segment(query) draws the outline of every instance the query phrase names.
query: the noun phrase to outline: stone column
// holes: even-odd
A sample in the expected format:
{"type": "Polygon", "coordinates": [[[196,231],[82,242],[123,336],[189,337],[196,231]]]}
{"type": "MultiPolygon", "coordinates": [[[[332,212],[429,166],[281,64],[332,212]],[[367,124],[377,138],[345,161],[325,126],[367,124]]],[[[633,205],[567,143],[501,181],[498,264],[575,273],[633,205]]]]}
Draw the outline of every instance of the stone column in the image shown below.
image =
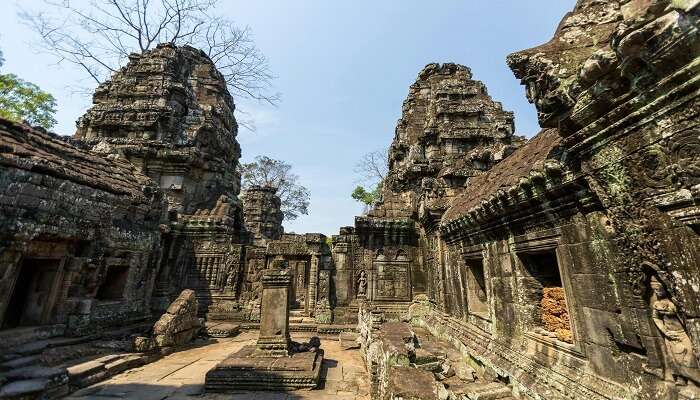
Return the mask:
{"type": "Polygon", "coordinates": [[[332,323],[332,311],[330,305],[330,270],[319,270],[318,291],[318,298],[315,304],[315,319],[317,323],[328,324],[332,323]]]}
{"type": "Polygon", "coordinates": [[[311,261],[309,273],[308,292],[308,306],[306,309],[306,315],[311,317],[311,313],[315,308],[317,296],[317,289],[318,277],[320,261],[320,254],[316,253],[311,255],[311,261]]]}
{"type": "Polygon", "coordinates": [[[337,305],[347,305],[355,298],[355,278],[352,267],[350,264],[351,257],[350,259],[349,243],[336,243],[333,249],[332,256],[336,272],[335,279],[336,283],[335,290],[337,305]]]}
{"type": "Polygon", "coordinates": [[[262,281],[261,319],[259,336],[253,356],[270,357],[280,357],[289,355],[290,346],[289,323],[289,291],[292,278],[287,268],[275,269],[267,269],[263,274],[262,281]]]}

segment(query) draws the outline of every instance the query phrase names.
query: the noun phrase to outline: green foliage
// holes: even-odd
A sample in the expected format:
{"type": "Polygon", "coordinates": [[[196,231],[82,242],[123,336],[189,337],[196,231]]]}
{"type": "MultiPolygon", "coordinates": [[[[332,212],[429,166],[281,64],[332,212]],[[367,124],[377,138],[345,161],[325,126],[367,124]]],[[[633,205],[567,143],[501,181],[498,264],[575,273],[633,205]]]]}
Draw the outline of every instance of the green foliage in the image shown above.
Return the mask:
{"type": "Polygon", "coordinates": [[[266,156],[257,156],[253,162],[240,164],[239,169],[241,176],[243,190],[247,190],[254,186],[274,188],[281,201],[281,210],[284,215],[284,220],[288,221],[296,219],[301,215],[308,215],[310,202],[310,194],[307,188],[299,184],[299,176],[291,172],[292,166],[284,161],[272,159],[266,156]]]}
{"type": "MultiPolygon", "coordinates": [[[[50,94],[41,90],[38,86],[32,83],[24,81],[13,74],[0,74],[0,117],[18,122],[25,121],[32,125],[37,125],[49,129],[53,127],[56,123],[54,116],[56,109],[56,102],[54,97],[50,94]]],[[[0,67],[4,62],[1,52],[0,54],[0,67]]]]}
{"type": "Polygon", "coordinates": [[[370,191],[363,187],[358,185],[354,190],[351,195],[353,199],[364,204],[369,207],[373,206],[377,202],[381,199],[382,182],[379,182],[374,189],[370,191]]]}

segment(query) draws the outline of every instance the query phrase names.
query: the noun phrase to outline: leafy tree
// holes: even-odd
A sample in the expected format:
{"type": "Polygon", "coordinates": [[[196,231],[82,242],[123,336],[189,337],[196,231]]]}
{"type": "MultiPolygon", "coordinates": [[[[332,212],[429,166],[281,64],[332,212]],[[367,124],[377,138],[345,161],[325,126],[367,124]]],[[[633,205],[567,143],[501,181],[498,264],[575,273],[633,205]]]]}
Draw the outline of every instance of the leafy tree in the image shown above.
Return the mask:
{"type": "Polygon", "coordinates": [[[299,215],[308,215],[309,200],[310,196],[308,189],[298,183],[299,176],[291,172],[292,166],[284,161],[272,159],[266,156],[257,156],[253,162],[240,164],[240,169],[242,181],[242,189],[246,190],[253,186],[270,187],[275,189],[277,194],[281,200],[281,207],[285,220],[293,220],[299,217],[299,215]]]}
{"type": "MultiPolygon", "coordinates": [[[[70,63],[81,69],[98,84],[107,79],[128,61],[129,54],[135,52],[140,53],[153,48],[161,43],[188,45],[202,49],[212,60],[225,79],[231,92],[235,96],[276,104],[280,98],[279,93],[272,92],[272,75],[267,58],[255,45],[250,28],[238,26],[229,20],[215,15],[219,0],[109,0],[73,1],[45,0],[41,11],[22,11],[19,17],[39,35],[38,47],[45,53],[54,56],[58,63],[70,63]]],[[[251,129],[255,129],[240,118],[239,123],[251,129]]]]}
{"type": "Polygon", "coordinates": [[[357,186],[351,195],[353,199],[364,204],[366,207],[370,207],[374,205],[378,201],[381,199],[381,183],[378,183],[374,190],[370,191],[366,190],[363,186],[357,186]]]}
{"type": "MultiPolygon", "coordinates": [[[[49,129],[53,127],[56,123],[54,116],[56,109],[56,102],[54,97],[50,94],[41,90],[37,85],[23,80],[19,78],[14,74],[0,74],[0,117],[18,122],[25,121],[32,125],[37,125],[49,129]]],[[[0,68],[4,63],[4,59],[0,51],[0,68]]]]}

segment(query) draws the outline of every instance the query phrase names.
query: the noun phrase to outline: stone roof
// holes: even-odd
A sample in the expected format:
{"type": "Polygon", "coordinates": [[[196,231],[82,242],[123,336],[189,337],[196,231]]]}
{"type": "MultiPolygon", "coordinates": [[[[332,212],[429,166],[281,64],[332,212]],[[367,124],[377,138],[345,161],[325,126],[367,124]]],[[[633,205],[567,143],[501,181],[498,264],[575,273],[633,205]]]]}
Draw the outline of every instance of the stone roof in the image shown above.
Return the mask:
{"type": "Polygon", "coordinates": [[[240,147],[236,140],[238,128],[234,115],[235,106],[224,78],[209,57],[200,50],[189,46],[180,47],[165,43],[143,53],[130,55],[128,64],[115,73],[110,79],[99,85],[93,97],[93,106],[79,119],[75,139],[92,144],[107,142],[118,145],[152,146],[154,141],[173,146],[195,146],[208,158],[220,158],[229,162],[236,162],[240,156],[240,147]]]}
{"type": "Polygon", "coordinates": [[[582,66],[591,62],[595,67],[595,75],[604,75],[610,68],[609,59],[612,55],[610,49],[610,42],[613,35],[622,19],[622,8],[624,3],[634,3],[627,0],[579,0],[574,10],[564,17],[551,40],[543,45],[511,54],[507,58],[507,63],[516,76],[527,88],[526,93],[529,101],[537,107],[540,127],[559,127],[557,120],[574,106],[575,100],[584,88],[591,83],[582,78],[582,66]]]}
{"type": "Polygon", "coordinates": [[[514,135],[514,114],[503,109],[502,104],[490,97],[484,83],[473,79],[469,67],[452,63],[427,65],[419,74],[415,82],[410,86],[408,95],[403,103],[402,114],[396,126],[395,135],[389,150],[388,159],[389,170],[383,185],[382,201],[367,214],[371,217],[386,218],[408,218],[429,215],[434,219],[444,211],[449,200],[464,190],[468,179],[489,169],[517,148],[525,140],[514,135]]]}
{"type": "Polygon", "coordinates": [[[157,190],[153,183],[149,178],[142,174],[131,164],[124,160],[116,159],[111,160],[103,158],[77,148],[62,140],[59,136],[36,129],[24,124],[16,123],[0,118],[0,165],[39,173],[70,181],[118,195],[127,195],[136,201],[146,201],[145,193],[150,186],[153,191],[157,190]]]}
{"type": "Polygon", "coordinates": [[[466,191],[461,195],[453,200],[442,218],[443,225],[449,223],[465,215],[473,208],[478,206],[484,201],[496,195],[498,191],[507,189],[519,184],[521,178],[526,177],[533,171],[544,170],[546,160],[556,157],[558,146],[560,142],[560,137],[556,129],[544,129],[523,146],[516,150],[509,156],[485,173],[471,178],[466,191]]]}

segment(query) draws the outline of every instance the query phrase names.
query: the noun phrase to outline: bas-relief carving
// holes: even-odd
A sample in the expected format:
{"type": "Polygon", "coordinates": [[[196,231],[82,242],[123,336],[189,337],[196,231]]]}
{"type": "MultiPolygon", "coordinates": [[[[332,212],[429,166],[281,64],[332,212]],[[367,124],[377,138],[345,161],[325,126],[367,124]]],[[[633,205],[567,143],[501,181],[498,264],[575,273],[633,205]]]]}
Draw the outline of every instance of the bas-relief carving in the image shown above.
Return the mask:
{"type": "Polygon", "coordinates": [[[400,249],[390,251],[393,255],[388,257],[384,253],[385,250],[379,249],[372,265],[372,274],[374,293],[373,298],[377,300],[410,300],[410,264],[404,250],[400,249]]]}
{"type": "Polygon", "coordinates": [[[363,298],[366,296],[367,292],[367,275],[365,270],[361,270],[358,276],[357,281],[357,297],[361,297],[363,298]]]}
{"type": "Polygon", "coordinates": [[[654,194],[660,190],[665,191],[685,188],[688,189],[700,183],[700,130],[690,129],[676,134],[658,143],[644,147],[638,154],[632,156],[634,169],[631,174],[641,183],[642,193],[654,194]]]}
{"type": "Polygon", "coordinates": [[[329,294],[330,276],[329,271],[323,270],[319,271],[318,284],[318,296],[317,301],[321,302],[325,301],[329,301],[329,294]]]}
{"type": "Polygon", "coordinates": [[[696,354],[694,353],[693,346],[684,323],[675,304],[672,300],[666,287],[656,276],[652,275],[650,281],[650,287],[652,291],[651,302],[652,319],[661,335],[665,345],[667,378],[679,385],[686,385],[689,379],[696,384],[700,384],[700,371],[696,354]]]}
{"type": "MultiPolygon", "coordinates": [[[[519,145],[513,135],[512,116],[489,98],[482,83],[472,80],[468,68],[454,64],[431,64],[423,71],[410,91],[390,154],[391,171],[382,204],[373,210],[363,237],[349,245],[351,263],[343,282],[331,281],[331,266],[322,261],[319,271],[302,261],[289,266],[298,302],[303,303],[317,294],[315,309],[324,313],[317,323],[331,323],[330,304],[334,298],[333,287],[341,284],[360,298],[365,297],[389,304],[411,299],[412,284],[419,285],[410,268],[428,270],[428,293],[445,308],[445,298],[453,296],[462,283],[448,275],[458,263],[454,247],[441,255],[439,237],[431,234],[448,204],[447,199],[483,189],[468,187],[469,179],[486,172],[519,145]],[[421,236],[418,244],[408,245],[413,235],[421,236]],[[428,249],[421,243],[427,234],[428,249]]],[[[680,269],[664,246],[663,230],[678,227],[664,212],[640,201],[643,197],[673,190],[696,191],[700,178],[700,139],[697,127],[681,128],[674,116],[667,120],[655,119],[655,133],[643,127],[590,152],[594,158],[583,163],[599,170],[590,174],[588,188],[598,196],[593,207],[604,208],[612,223],[604,235],[587,225],[577,240],[613,241],[628,253],[610,258],[605,270],[615,289],[624,332],[615,332],[619,351],[643,359],[642,343],[662,342],[667,380],[677,385],[698,383],[698,360],[692,346],[694,331],[688,328],[689,303],[679,293],[685,274],[697,272],[694,264],[680,269]],[[643,262],[663,266],[664,276],[673,275],[674,280],[647,279],[643,262]],[[645,325],[649,321],[645,341],[635,336],[645,325]],[[655,327],[659,336],[650,337],[648,330],[655,327]],[[650,285],[654,293],[650,298],[644,297],[650,285]],[[637,315],[649,311],[648,320],[637,315]]],[[[259,247],[247,246],[258,253],[241,262],[242,249],[232,250],[210,219],[236,214],[238,181],[232,169],[239,157],[232,114],[225,112],[216,132],[199,131],[173,117],[176,129],[127,129],[123,132],[110,132],[104,121],[133,128],[102,85],[95,106],[79,128],[86,141],[95,136],[129,140],[143,138],[186,144],[188,135],[200,135],[203,142],[220,140],[227,148],[210,156],[223,159],[230,178],[223,185],[217,172],[198,170],[208,181],[189,188],[188,161],[148,162],[137,154],[129,159],[151,171],[175,209],[169,225],[161,229],[162,235],[178,228],[178,211],[220,198],[215,208],[198,210],[190,229],[212,236],[208,241],[195,234],[178,243],[180,265],[165,269],[177,284],[191,285],[201,293],[214,293],[227,298],[209,309],[231,313],[249,301],[252,310],[259,309],[260,280],[267,261],[276,266],[309,254],[308,236],[291,235],[282,241],[279,209],[263,205],[276,200],[270,196],[251,196],[244,221],[259,247]]],[[[559,127],[563,136],[575,138],[578,128],[591,125],[605,103],[629,88],[640,92],[654,84],[654,66],[649,61],[649,38],[676,28],[679,33],[688,27],[676,23],[697,21],[681,13],[683,8],[697,7],[697,1],[605,1],[581,0],[574,12],[566,17],[551,44],[511,57],[511,63],[526,85],[528,98],[537,105],[542,125],[559,127]]],[[[512,337],[497,337],[480,360],[487,363],[499,358],[512,363],[500,371],[530,378],[532,363],[516,346],[506,347],[512,337]]],[[[105,276],[107,263],[101,254],[87,260],[71,278],[71,295],[94,297],[105,276]]],[[[538,364],[538,378],[551,387],[572,388],[568,382],[576,382],[575,394],[592,393],[587,382],[568,375],[557,365],[573,361],[548,348],[548,365],[538,364]]],[[[522,223],[503,219],[508,226],[529,231],[568,222],[559,212],[544,208],[545,217],[522,223]]],[[[606,382],[597,386],[592,398],[621,397],[616,386],[606,382]]],[[[148,256],[129,261],[141,275],[140,284],[148,279],[148,256]]],[[[557,204],[561,193],[547,193],[549,182],[536,190],[536,194],[549,195],[549,206],[580,207],[557,204]]],[[[510,302],[516,293],[510,290],[494,291],[496,305],[510,302]]],[[[513,321],[518,310],[505,305],[502,321],[513,321]]],[[[158,113],[138,112],[140,121],[157,122],[158,113]]],[[[506,195],[491,204],[494,213],[508,206],[506,195]]],[[[468,336],[462,323],[454,325],[454,332],[472,342],[478,339],[468,336]]],[[[106,141],[92,150],[109,154],[127,150],[110,150],[106,141]]],[[[214,96],[224,109],[233,103],[225,96],[214,96]]],[[[224,83],[205,77],[214,89],[225,90],[224,83]]],[[[510,286],[503,270],[504,275],[495,287],[510,286]]],[[[153,54],[176,52],[171,46],[166,46],[153,54]]],[[[234,221],[222,223],[238,235],[234,221]]],[[[636,380],[634,364],[626,372],[636,380]]],[[[122,76],[115,81],[121,84],[129,81],[122,76]]],[[[477,291],[477,297],[485,300],[485,292],[477,291]]],[[[152,70],[156,82],[162,79],[152,70]]],[[[497,270],[499,261],[490,261],[497,270]]],[[[646,357],[653,357],[649,346],[646,357]]]]}

